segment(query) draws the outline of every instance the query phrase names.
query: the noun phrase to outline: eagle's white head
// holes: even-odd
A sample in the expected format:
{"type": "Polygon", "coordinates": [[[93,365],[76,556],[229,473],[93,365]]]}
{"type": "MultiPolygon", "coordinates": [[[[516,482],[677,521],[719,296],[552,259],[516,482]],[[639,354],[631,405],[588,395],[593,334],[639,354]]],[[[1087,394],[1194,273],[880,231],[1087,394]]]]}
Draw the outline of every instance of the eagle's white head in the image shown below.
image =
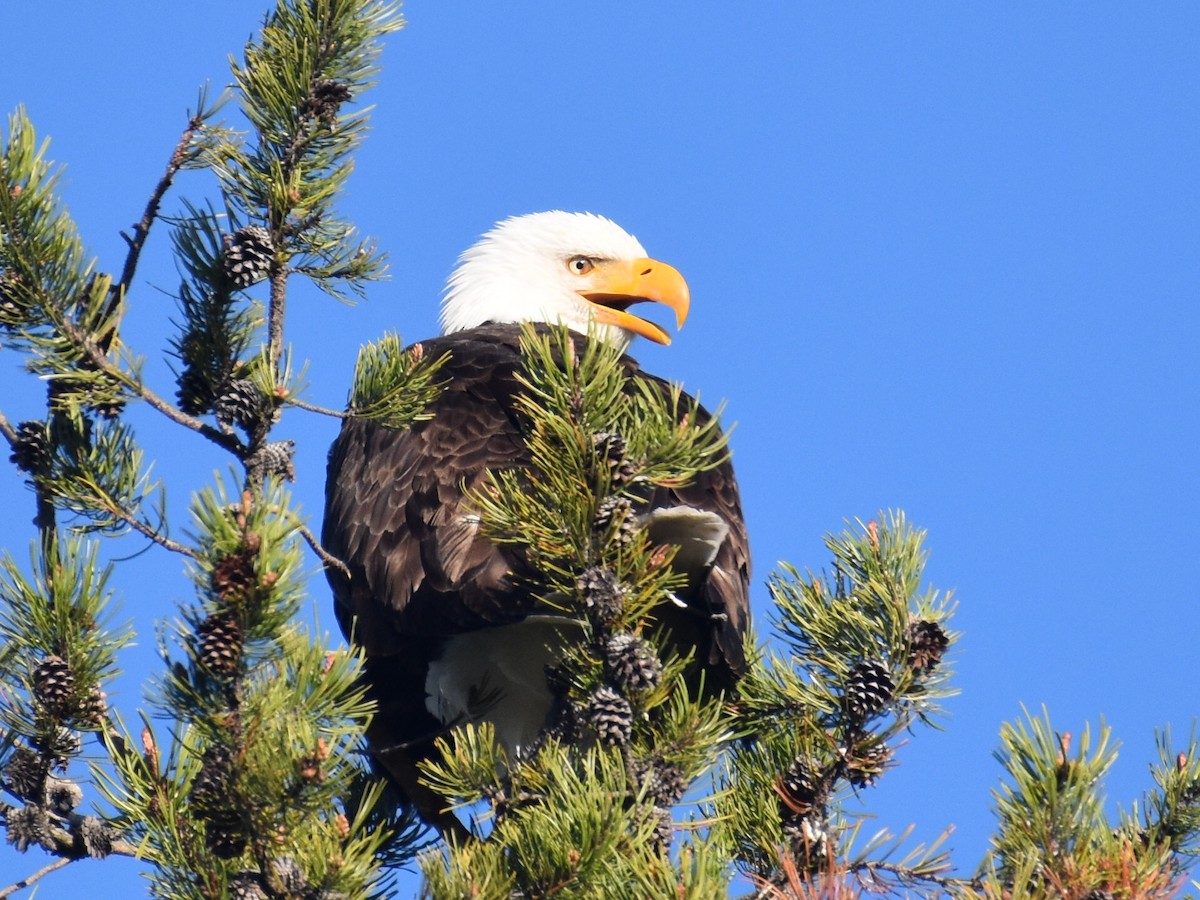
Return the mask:
{"type": "Polygon", "coordinates": [[[460,256],[457,266],[448,281],[440,313],[443,334],[491,323],[539,322],[562,323],[583,334],[591,329],[599,338],[625,348],[636,334],[665,345],[671,340],[661,327],[626,311],[635,303],[660,302],[674,310],[678,327],[683,325],[690,304],[687,284],[675,268],[647,257],[639,241],[610,220],[593,214],[552,211],[510,218],[499,223],[460,256]]]}

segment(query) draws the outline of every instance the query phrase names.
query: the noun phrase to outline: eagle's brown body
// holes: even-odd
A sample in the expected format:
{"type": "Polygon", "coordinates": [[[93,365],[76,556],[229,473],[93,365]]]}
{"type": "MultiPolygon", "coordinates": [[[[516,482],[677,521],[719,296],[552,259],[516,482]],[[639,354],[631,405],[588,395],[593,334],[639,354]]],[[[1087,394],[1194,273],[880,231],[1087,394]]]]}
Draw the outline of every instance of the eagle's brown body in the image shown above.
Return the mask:
{"type": "MultiPolygon", "coordinates": [[[[440,374],[446,385],[424,420],[396,430],[362,420],[348,419],[330,453],[323,538],[324,547],[348,566],[350,576],[327,568],[341,627],[367,653],[367,676],[380,711],[370,737],[375,751],[419,759],[429,753],[432,739],[447,728],[427,707],[426,678],[431,664],[457,634],[519,622],[537,608],[537,574],[527,568],[518,548],[496,545],[483,536],[464,504],[464,487],[479,485],[487,471],[526,467],[529,463],[515,400],[520,388],[514,374],[519,366],[520,325],[485,325],[423,342],[426,356],[450,356],[440,374]]],[[[745,668],[742,641],[748,622],[749,551],[736,483],[728,461],[681,488],[655,490],[647,509],[687,506],[717,515],[729,528],[711,564],[685,597],[686,611],[666,600],[662,611],[675,641],[692,643],[709,684],[727,683],[745,668]]],[[[644,373],[628,355],[622,361],[631,375],[669,391],[668,383],[644,373]]],[[[580,348],[587,338],[574,336],[580,348]]]]}

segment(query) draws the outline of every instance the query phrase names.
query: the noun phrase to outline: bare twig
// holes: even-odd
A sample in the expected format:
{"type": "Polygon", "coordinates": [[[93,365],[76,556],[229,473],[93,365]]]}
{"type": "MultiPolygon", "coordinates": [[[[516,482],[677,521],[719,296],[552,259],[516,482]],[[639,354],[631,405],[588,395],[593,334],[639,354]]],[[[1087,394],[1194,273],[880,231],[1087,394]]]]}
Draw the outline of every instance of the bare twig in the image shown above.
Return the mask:
{"type": "Polygon", "coordinates": [[[168,162],[167,168],[152,192],[140,220],[135,224],[132,237],[125,236],[129,247],[120,280],[111,287],[110,314],[128,290],[133,280],[141,253],[151,228],[158,215],[159,207],[164,196],[171,186],[175,177],[186,161],[188,148],[196,131],[203,127],[203,120],[198,114],[190,119],[168,162]]]}
{"type": "Polygon", "coordinates": [[[287,269],[274,262],[270,279],[269,306],[267,327],[268,349],[268,356],[273,372],[277,372],[283,349],[283,336],[288,274],[287,269]]]}
{"type": "Polygon", "coordinates": [[[297,408],[331,417],[342,419],[347,419],[352,417],[350,413],[344,411],[340,411],[310,403],[297,399],[288,398],[285,402],[286,404],[297,408]]]}
{"type": "Polygon", "coordinates": [[[320,543],[309,527],[302,523],[297,523],[298,531],[326,566],[335,568],[347,578],[352,578],[350,571],[345,562],[329,553],[320,543]]]}
{"type": "Polygon", "coordinates": [[[858,891],[852,892],[844,877],[852,874],[866,890],[873,892],[889,884],[926,892],[936,888],[937,896],[966,888],[980,888],[980,880],[951,877],[934,872],[881,861],[869,861],[849,863],[830,857],[824,871],[801,873],[791,856],[781,856],[781,876],[774,879],[754,877],[758,887],[753,893],[741,896],[740,900],[822,900],[860,895],[858,891]]]}
{"type": "Polygon", "coordinates": [[[9,897],[18,891],[29,887],[44,876],[64,867],[75,860],[64,857],[55,860],[36,872],[0,890],[0,899],[9,897]]]}
{"type": "Polygon", "coordinates": [[[954,888],[980,887],[977,879],[966,879],[937,874],[930,871],[920,871],[900,865],[880,861],[856,863],[849,867],[859,878],[869,877],[876,885],[884,880],[884,876],[888,876],[898,884],[907,887],[916,887],[923,884],[936,886],[943,889],[954,888]]]}
{"type": "Polygon", "coordinates": [[[107,511],[123,521],[140,534],[170,551],[182,554],[190,558],[196,558],[196,551],[167,537],[151,526],[134,515],[131,511],[108,496],[107,511]]]}
{"type": "Polygon", "coordinates": [[[14,450],[18,440],[18,435],[15,429],[4,414],[0,411],[0,432],[14,450]]]}

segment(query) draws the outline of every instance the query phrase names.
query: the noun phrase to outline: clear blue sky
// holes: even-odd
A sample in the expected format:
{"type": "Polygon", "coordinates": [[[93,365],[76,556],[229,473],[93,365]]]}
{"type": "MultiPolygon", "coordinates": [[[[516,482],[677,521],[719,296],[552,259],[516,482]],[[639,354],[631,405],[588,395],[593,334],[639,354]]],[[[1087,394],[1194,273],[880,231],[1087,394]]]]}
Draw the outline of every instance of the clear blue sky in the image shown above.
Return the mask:
{"type": "MultiPolygon", "coordinates": [[[[579,4],[411,0],[408,27],[388,42],[372,132],[351,183],[344,211],[391,254],[393,276],[353,309],[308,291],[296,294],[290,338],[312,363],[313,402],[341,405],[358,345],[394,327],[413,340],[435,333],[438,291],[457,253],[497,218],[549,208],[596,211],[616,219],[689,278],[693,314],[672,348],[637,348],[642,364],[726,406],[756,563],[756,609],[765,613],[764,580],[780,559],[817,569],[826,563],[822,532],[897,506],[929,531],[930,580],[960,598],[957,697],[941,733],[920,731],[900,753],[901,766],[864,797],[881,823],[931,839],[954,823],[950,845],[965,872],[981,861],[992,823],[989,792],[1001,774],[991,755],[1001,723],[1045,702],[1058,729],[1075,731],[1104,715],[1124,745],[1107,793],[1126,805],[1148,787],[1154,728],[1170,723],[1182,742],[1198,710],[1195,677],[1200,531],[1200,53],[1200,7],[1190,3],[837,4],[684,2],[579,4]]],[[[69,172],[68,203],[103,267],[118,269],[125,249],[118,233],[137,219],[203,81],[227,82],[227,62],[259,23],[255,3],[46,2],[0,6],[0,109],[23,102],[69,172]]],[[[142,631],[115,700],[128,716],[153,661],[154,625],[190,595],[177,561],[151,550],[119,581],[125,610],[142,631]]],[[[162,360],[175,283],[164,229],[154,235],[134,296],[126,336],[150,357],[162,391],[172,394],[162,360]]],[[[209,447],[138,413],[177,510],[206,473],[225,463],[209,447]]],[[[325,452],[336,424],[290,414],[278,434],[299,439],[297,496],[319,517],[325,452]]],[[[81,862],[48,880],[39,897],[77,896],[85,877],[92,898],[131,896],[133,864],[81,862]]],[[[13,471],[0,480],[0,542],[25,556],[32,500],[13,471]]],[[[0,357],[0,405],[13,420],[38,414],[40,393],[0,357]]],[[[0,848],[0,883],[41,866],[0,848]]],[[[331,628],[325,584],[312,580],[313,604],[331,628]]],[[[179,187],[195,198],[211,185],[191,175],[179,187]]]]}

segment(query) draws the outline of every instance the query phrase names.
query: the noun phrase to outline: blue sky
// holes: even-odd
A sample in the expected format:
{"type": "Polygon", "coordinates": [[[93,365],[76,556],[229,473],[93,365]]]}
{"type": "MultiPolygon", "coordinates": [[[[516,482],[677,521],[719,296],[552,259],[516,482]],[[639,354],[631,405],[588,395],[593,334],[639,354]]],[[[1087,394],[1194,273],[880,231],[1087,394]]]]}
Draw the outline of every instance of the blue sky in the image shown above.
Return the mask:
{"type": "MultiPolygon", "coordinates": [[[[436,332],[437,295],[457,253],[498,218],[549,208],[597,211],[618,220],[691,282],[693,314],[671,348],[635,348],[644,366],[726,405],[756,564],[756,609],[765,612],[764,581],[779,559],[817,569],[826,563],[821,533],[896,506],[929,532],[930,580],[959,598],[958,687],[943,733],[920,731],[900,753],[901,765],[864,798],[881,823],[931,839],[954,823],[950,846],[964,872],[981,861],[992,824],[989,793],[1001,774],[991,755],[1001,723],[1045,702],[1060,731],[1107,720],[1124,746],[1107,795],[1126,806],[1148,787],[1154,728],[1171,724],[1182,742],[1198,710],[1194,682],[1200,491],[1200,314],[1196,307],[1200,262],[1200,7],[1190,4],[951,4],[481,3],[411,0],[408,27],[388,42],[373,124],[343,210],[391,254],[391,278],[353,309],[306,290],[295,294],[290,339],[311,364],[313,402],[341,405],[358,345],[396,327],[413,341],[436,332]]],[[[227,82],[227,63],[259,23],[255,4],[67,3],[0,7],[0,109],[22,102],[68,172],[67,202],[102,267],[119,268],[125,250],[118,233],[137,219],[204,81],[227,82]]],[[[124,610],[142,630],[115,700],[127,714],[139,704],[140,681],[153,664],[154,626],[189,595],[177,561],[152,550],[119,578],[124,610]]],[[[163,355],[176,277],[163,228],[151,239],[125,335],[148,356],[163,393],[172,394],[163,355]]],[[[214,450],[136,412],[176,509],[222,460],[214,450]]],[[[325,452],[336,423],[290,414],[278,434],[299,440],[297,496],[319,517],[325,452]]],[[[80,863],[46,881],[41,897],[72,896],[85,875],[95,897],[129,896],[132,864],[80,863]]],[[[0,543],[25,556],[32,501],[14,471],[0,480],[0,543]]],[[[0,359],[0,407],[13,421],[38,414],[40,394],[9,357],[0,359]]],[[[8,883],[42,863],[0,852],[0,882],[8,883]]],[[[313,607],[332,628],[324,580],[312,581],[313,607]]],[[[196,199],[212,184],[192,174],[178,188],[196,199]]]]}

